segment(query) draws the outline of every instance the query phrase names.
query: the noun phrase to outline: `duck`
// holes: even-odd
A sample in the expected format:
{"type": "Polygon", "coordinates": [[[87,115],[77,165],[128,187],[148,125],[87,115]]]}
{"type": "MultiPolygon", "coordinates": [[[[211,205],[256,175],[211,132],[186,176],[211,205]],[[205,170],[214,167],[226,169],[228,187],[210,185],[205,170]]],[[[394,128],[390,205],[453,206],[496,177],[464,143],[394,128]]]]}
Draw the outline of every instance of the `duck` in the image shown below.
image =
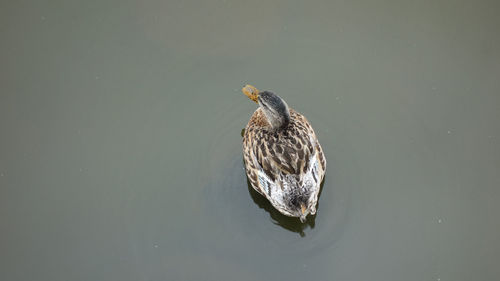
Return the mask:
{"type": "Polygon", "coordinates": [[[244,130],[243,137],[243,158],[247,178],[252,188],[267,199],[275,209],[285,216],[296,217],[304,224],[308,215],[315,215],[321,183],[324,178],[326,170],[326,160],[323,150],[313,129],[306,117],[290,107],[281,97],[270,91],[260,91],[251,85],[245,85],[241,90],[247,97],[259,105],[250,118],[244,130]]]}

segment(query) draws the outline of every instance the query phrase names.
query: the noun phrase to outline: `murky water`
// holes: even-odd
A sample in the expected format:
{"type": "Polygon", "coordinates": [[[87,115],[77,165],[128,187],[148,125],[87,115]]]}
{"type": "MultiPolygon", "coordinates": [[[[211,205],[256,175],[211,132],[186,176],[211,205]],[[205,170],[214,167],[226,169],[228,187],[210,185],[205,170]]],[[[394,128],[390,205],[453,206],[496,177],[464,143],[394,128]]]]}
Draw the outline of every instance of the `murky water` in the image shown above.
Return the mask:
{"type": "Polygon", "coordinates": [[[0,6],[0,227],[0,280],[476,280],[498,280],[500,273],[500,219],[500,22],[498,1],[291,2],[247,1],[56,1],[5,1],[0,6]],[[329,160],[317,215],[303,224],[279,214],[248,185],[243,168],[240,133],[256,106],[239,91],[246,82],[277,93],[312,122],[329,160]]]}

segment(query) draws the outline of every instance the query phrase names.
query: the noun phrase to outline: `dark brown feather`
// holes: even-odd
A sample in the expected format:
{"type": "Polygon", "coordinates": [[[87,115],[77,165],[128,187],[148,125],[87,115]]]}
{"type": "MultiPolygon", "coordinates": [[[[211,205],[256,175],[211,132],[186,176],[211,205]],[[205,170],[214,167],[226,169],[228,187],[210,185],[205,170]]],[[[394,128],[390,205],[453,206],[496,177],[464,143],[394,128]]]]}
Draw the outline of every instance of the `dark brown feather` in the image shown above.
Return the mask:
{"type": "MultiPolygon", "coordinates": [[[[282,173],[285,174],[298,175],[307,171],[310,165],[309,161],[311,156],[315,151],[316,144],[311,144],[311,137],[314,133],[307,121],[303,116],[290,108],[291,121],[287,127],[273,133],[269,133],[270,127],[263,114],[259,108],[254,114],[250,120],[245,131],[244,140],[244,146],[253,147],[253,155],[268,177],[275,181],[275,175],[282,173]]],[[[251,155],[245,156],[245,161],[250,161],[251,155]]]]}

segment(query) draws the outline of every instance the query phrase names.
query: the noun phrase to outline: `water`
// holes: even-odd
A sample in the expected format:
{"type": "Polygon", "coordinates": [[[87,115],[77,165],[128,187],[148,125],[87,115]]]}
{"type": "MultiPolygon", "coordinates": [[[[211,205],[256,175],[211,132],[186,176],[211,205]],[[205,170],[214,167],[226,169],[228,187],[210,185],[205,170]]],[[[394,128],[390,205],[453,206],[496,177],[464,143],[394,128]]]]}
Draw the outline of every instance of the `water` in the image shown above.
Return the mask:
{"type": "Polygon", "coordinates": [[[0,134],[0,280],[472,280],[496,280],[500,274],[500,220],[500,127],[500,64],[499,5],[496,1],[342,2],[158,1],[43,1],[7,2],[0,4],[0,134]],[[246,82],[277,93],[311,121],[323,146],[328,163],[317,215],[303,224],[282,216],[249,187],[244,174],[241,150],[241,131],[256,106],[239,91],[246,82]]]}

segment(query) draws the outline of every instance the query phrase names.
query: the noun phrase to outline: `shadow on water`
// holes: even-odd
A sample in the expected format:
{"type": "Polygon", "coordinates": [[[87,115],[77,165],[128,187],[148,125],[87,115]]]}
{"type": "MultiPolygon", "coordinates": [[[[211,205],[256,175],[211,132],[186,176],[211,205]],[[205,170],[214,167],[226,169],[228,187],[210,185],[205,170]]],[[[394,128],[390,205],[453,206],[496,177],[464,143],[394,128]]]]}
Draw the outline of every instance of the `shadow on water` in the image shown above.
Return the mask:
{"type": "MultiPolygon", "coordinates": [[[[298,233],[301,237],[305,237],[305,233],[304,230],[309,226],[312,230],[315,226],[316,214],[307,216],[306,222],[302,224],[298,218],[285,216],[272,206],[272,204],[263,196],[254,190],[247,177],[247,187],[249,192],[252,199],[259,207],[263,209],[269,213],[275,225],[278,225],[290,231],[298,233]]],[[[324,184],[324,179],[320,186],[320,191],[318,197],[321,196],[322,189],[324,184]]]]}
{"type": "MultiPolygon", "coordinates": [[[[304,224],[297,218],[287,217],[274,208],[268,200],[252,188],[246,176],[242,153],[241,140],[242,131],[235,117],[240,111],[236,110],[229,118],[224,118],[221,122],[231,121],[220,134],[213,136],[212,140],[206,143],[206,154],[202,155],[199,161],[200,179],[204,185],[201,205],[204,206],[203,213],[207,215],[201,218],[203,222],[208,224],[210,232],[205,233],[205,237],[219,237],[228,248],[237,251],[251,247],[259,247],[263,250],[272,247],[281,254],[294,253],[298,250],[302,253],[308,253],[315,255],[332,247],[341,238],[349,220],[350,198],[350,192],[357,184],[356,177],[349,177],[347,182],[342,179],[346,178],[335,167],[335,163],[332,159],[329,164],[330,171],[321,183],[316,215],[308,216],[304,224]],[[220,232],[225,229],[232,229],[232,233],[225,237],[220,232]],[[266,244],[259,243],[255,244],[251,241],[258,241],[266,236],[266,244]],[[245,244],[233,242],[241,240],[249,242],[245,244]],[[296,243],[294,247],[289,247],[290,243],[296,243]],[[335,184],[330,180],[336,178],[335,184]]],[[[342,168],[354,171],[356,165],[350,161],[344,161],[342,168]]],[[[325,153],[334,158],[331,145],[325,147],[325,153]]],[[[323,142],[330,143],[335,142],[326,134],[323,142]]]]}

